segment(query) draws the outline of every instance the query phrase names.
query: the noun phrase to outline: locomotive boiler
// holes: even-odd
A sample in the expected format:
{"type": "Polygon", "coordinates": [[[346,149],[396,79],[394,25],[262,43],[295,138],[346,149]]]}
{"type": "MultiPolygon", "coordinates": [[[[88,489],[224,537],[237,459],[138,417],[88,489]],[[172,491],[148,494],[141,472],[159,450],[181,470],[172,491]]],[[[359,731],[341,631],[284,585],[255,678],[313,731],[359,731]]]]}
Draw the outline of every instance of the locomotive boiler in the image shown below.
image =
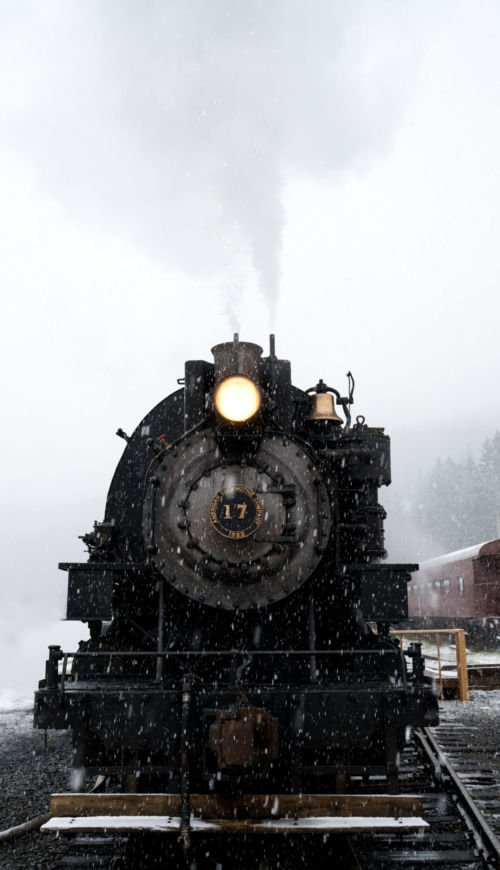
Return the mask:
{"type": "Polygon", "coordinates": [[[347,396],[322,381],[304,392],[292,384],[290,362],[277,358],[272,335],[269,353],[236,337],[213,348],[213,362],[188,360],[178,388],[149,412],[130,437],[118,430],[127,443],[110,485],[104,519],[83,537],[89,553],[87,562],[60,565],[68,574],[67,618],[89,624],[89,636],[72,656],[51,645],[45,675],[35,696],[35,727],[72,729],[75,769],[100,778],[110,790],[176,796],[184,845],[189,845],[193,794],[220,799],[234,819],[241,794],[255,801],[270,793],[290,796],[342,793],[373,777],[386,777],[386,792],[398,791],[397,761],[408,727],[436,724],[437,704],[417,643],[402,651],[389,626],[407,618],[407,584],[416,565],[386,563],[383,532],[384,508],[378,503],[378,488],[390,484],[390,441],[383,429],[368,426],[361,415],[351,421],[354,381],[349,372],[347,396]]]}

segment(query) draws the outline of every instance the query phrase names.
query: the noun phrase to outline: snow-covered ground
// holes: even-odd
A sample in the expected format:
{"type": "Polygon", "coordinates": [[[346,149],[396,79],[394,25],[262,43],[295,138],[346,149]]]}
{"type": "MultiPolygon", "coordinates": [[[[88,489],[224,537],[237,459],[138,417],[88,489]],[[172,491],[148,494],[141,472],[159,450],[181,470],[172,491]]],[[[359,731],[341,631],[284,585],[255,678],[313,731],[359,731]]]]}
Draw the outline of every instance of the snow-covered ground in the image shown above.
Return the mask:
{"type": "MultiPolygon", "coordinates": [[[[482,717],[487,723],[496,721],[496,717],[500,716],[500,689],[490,690],[485,690],[475,689],[470,691],[470,701],[465,703],[458,701],[452,700],[440,702],[441,715],[448,721],[455,717],[466,720],[468,715],[482,717]]],[[[498,742],[499,755],[500,753],[500,737],[498,742]]]]}
{"type": "Polygon", "coordinates": [[[9,713],[21,711],[28,711],[33,709],[33,696],[27,695],[23,690],[5,689],[0,691],[0,713],[9,713]]]}

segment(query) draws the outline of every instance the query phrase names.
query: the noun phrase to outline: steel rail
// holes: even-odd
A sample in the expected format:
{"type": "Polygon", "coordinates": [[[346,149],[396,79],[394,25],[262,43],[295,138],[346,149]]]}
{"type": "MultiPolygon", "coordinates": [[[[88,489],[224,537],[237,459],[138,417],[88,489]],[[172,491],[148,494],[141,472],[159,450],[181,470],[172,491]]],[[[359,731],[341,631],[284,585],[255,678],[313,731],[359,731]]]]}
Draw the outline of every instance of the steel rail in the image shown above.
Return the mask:
{"type": "Polygon", "coordinates": [[[483,854],[484,860],[492,866],[500,870],[500,841],[493,831],[473,800],[453,767],[442,751],[428,728],[415,729],[415,736],[434,769],[436,777],[439,781],[449,781],[461,807],[464,820],[475,837],[475,843],[477,847],[483,854]]]}

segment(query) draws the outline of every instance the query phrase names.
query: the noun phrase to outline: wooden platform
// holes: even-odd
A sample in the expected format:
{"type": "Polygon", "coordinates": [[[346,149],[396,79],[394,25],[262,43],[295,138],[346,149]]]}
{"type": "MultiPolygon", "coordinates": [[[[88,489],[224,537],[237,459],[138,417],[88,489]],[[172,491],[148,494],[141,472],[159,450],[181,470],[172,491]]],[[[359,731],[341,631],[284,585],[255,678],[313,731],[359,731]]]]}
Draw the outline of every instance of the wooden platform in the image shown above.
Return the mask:
{"type": "MultiPolygon", "coordinates": [[[[193,794],[190,798],[191,814],[190,827],[192,832],[255,833],[319,833],[410,830],[420,830],[429,826],[420,816],[422,810],[422,798],[417,795],[339,795],[335,794],[279,795],[251,794],[234,797],[210,794],[193,794]]],[[[67,833],[146,830],[160,832],[180,832],[180,796],[176,794],[82,794],[66,793],[51,795],[51,812],[54,816],[41,828],[45,832],[57,831],[67,833]]]]}

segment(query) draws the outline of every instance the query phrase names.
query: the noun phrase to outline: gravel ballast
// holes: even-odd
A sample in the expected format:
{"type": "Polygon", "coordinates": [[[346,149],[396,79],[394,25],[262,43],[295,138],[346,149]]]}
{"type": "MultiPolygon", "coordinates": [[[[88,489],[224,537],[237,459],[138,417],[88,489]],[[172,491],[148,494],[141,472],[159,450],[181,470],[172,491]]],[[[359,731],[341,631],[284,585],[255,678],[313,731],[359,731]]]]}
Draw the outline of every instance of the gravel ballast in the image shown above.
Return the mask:
{"type": "MultiPolygon", "coordinates": [[[[45,732],[33,729],[33,712],[24,710],[0,713],[0,830],[4,830],[49,811],[49,799],[52,792],[68,790],[71,764],[71,734],[66,731],[47,731],[47,746],[45,746],[45,732]]],[[[5,870],[35,870],[49,868],[64,851],[65,843],[59,838],[34,831],[14,839],[0,842],[0,869],[5,870]]]]}

